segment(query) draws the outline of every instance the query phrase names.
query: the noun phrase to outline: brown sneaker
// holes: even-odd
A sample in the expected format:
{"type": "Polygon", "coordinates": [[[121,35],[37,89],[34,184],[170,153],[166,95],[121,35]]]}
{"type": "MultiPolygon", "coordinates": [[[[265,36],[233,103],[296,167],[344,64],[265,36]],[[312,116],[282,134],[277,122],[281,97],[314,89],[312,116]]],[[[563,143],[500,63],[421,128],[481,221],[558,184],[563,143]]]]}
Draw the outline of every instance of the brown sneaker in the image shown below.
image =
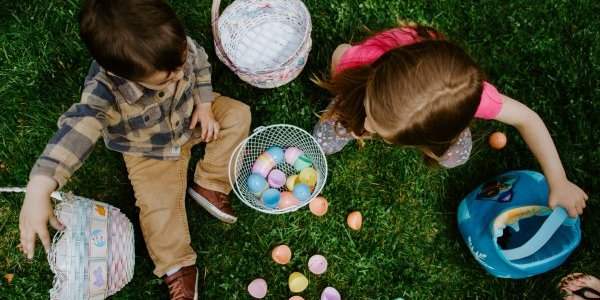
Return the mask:
{"type": "Polygon", "coordinates": [[[234,212],[229,200],[229,196],[225,194],[218,192],[206,189],[196,184],[192,184],[194,185],[188,189],[188,193],[192,198],[212,215],[218,219],[224,222],[229,223],[234,223],[238,220],[234,212]]]}
{"type": "Polygon", "coordinates": [[[198,270],[196,266],[187,266],[189,267],[184,267],[175,273],[169,276],[164,276],[164,282],[168,285],[170,297],[171,300],[198,300],[198,270]]]}

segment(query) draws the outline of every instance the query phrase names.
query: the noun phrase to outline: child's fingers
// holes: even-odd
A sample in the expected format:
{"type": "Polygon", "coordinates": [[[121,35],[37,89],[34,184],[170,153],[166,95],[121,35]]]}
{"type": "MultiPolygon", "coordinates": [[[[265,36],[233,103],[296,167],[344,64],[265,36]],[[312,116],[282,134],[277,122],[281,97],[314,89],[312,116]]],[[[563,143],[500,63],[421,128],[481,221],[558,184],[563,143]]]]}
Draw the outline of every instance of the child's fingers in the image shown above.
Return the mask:
{"type": "Polygon", "coordinates": [[[24,254],[28,259],[32,259],[33,257],[34,248],[35,244],[35,233],[29,230],[25,231],[22,230],[21,233],[20,242],[22,246],[22,250],[24,254]]]}
{"type": "Polygon", "coordinates": [[[207,136],[208,132],[208,124],[205,124],[208,122],[202,121],[201,122],[201,127],[202,133],[201,137],[203,141],[206,141],[207,136]]]}
{"type": "Polygon", "coordinates": [[[198,113],[194,112],[192,115],[192,117],[190,123],[189,129],[194,129],[196,126],[199,118],[198,117],[198,113]]]}
{"type": "Polygon", "coordinates": [[[208,122],[208,128],[207,133],[206,142],[211,142],[213,138],[214,134],[214,123],[212,122],[208,122]]]}
{"type": "Polygon", "coordinates": [[[50,238],[48,230],[44,227],[45,228],[40,228],[37,232],[38,235],[46,252],[48,252],[50,248],[50,238]]]}
{"type": "Polygon", "coordinates": [[[213,137],[215,140],[218,139],[220,131],[220,125],[219,123],[215,121],[214,124],[214,137],[213,137]]]}
{"type": "Polygon", "coordinates": [[[49,220],[49,222],[52,227],[57,230],[64,230],[64,225],[61,223],[60,222],[53,213],[50,213],[49,220]]]}

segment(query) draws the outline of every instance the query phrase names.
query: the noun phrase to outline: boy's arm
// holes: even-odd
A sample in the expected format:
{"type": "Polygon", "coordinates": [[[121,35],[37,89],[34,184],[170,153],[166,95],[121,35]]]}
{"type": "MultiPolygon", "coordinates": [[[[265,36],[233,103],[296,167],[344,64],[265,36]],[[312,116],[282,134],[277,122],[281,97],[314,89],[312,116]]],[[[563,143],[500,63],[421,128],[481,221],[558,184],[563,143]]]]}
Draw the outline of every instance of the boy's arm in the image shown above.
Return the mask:
{"type": "Polygon", "coordinates": [[[61,229],[61,225],[53,214],[49,195],[55,190],[63,186],[71,175],[80,167],[91,151],[100,136],[105,123],[106,117],[112,107],[111,102],[115,99],[109,89],[99,82],[93,80],[84,87],[81,102],[73,105],[59,120],[59,129],[47,145],[43,153],[32,168],[25,198],[20,214],[19,222],[21,249],[30,260],[34,253],[36,234],[40,239],[46,251],[50,245],[50,239],[47,227],[48,222],[57,229],[61,229]]]}
{"type": "Polygon", "coordinates": [[[211,67],[208,60],[208,56],[203,48],[190,38],[187,40],[191,43],[193,58],[193,68],[196,80],[193,88],[193,92],[195,104],[195,108],[190,121],[190,129],[194,129],[199,122],[201,129],[201,139],[207,142],[217,139],[220,131],[220,125],[214,117],[212,110],[212,102],[214,98],[211,80],[211,67]]]}
{"type": "Polygon", "coordinates": [[[557,151],[549,132],[541,118],[533,111],[523,104],[502,94],[504,104],[500,112],[495,119],[501,122],[514,126],[519,132],[540,164],[549,184],[550,189],[549,206],[554,207],[558,205],[567,209],[570,216],[574,217],[582,213],[586,205],[585,201],[589,198],[579,187],[568,180],[557,151]]]}

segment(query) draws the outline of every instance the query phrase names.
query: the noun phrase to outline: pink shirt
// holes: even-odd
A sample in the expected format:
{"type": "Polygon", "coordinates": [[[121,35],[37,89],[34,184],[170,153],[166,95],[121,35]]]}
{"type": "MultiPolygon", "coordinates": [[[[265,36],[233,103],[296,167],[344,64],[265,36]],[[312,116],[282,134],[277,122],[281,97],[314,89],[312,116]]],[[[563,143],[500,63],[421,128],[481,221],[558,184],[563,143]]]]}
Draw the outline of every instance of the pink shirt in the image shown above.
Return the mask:
{"type": "MultiPolygon", "coordinates": [[[[419,37],[414,29],[406,27],[404,28],[397,28],[385,31],[370,38],[357,45],[353,46],[344,52],[334,72],[338,73],[348,69],[365,65],[372,63],[388,51],[398,47],[409,45],[420,41],[419,37]]],[[[484,81],[480,104],[476,112],[475,117],[482,119],[494,119],[499,113],[502,107],[503,103],[501,95],[493,85],[484,81]]]]}

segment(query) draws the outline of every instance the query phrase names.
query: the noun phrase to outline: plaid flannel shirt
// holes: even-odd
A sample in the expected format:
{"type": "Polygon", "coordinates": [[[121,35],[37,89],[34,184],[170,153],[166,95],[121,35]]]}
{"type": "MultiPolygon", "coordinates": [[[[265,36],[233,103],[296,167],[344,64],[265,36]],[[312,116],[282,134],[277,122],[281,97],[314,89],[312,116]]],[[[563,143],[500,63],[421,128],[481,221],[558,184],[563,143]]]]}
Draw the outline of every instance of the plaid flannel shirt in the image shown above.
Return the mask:
{"type": "Polygon", "coordinates": [[[187,58],[183,68],[183,78],[172,85],[169,91],[156,91],[145,88],[138,84],[107,72],[94,61],[86,77],[80,102],[73,105],[58,120],[58,130],[51,139],[31,170],[30,177],[39,174],[51,177],[62,187],[88,156],[98,139],[103,136],[107,148],[126,154],[165,160],[175,160],[179,158],[181,146],[187,142],[192,134],[189,125],[195,102],[212,102],[214,97],[212,92],[210,66],[206,52],[195,41],[188,37],[188,47],[187,58]]]}

